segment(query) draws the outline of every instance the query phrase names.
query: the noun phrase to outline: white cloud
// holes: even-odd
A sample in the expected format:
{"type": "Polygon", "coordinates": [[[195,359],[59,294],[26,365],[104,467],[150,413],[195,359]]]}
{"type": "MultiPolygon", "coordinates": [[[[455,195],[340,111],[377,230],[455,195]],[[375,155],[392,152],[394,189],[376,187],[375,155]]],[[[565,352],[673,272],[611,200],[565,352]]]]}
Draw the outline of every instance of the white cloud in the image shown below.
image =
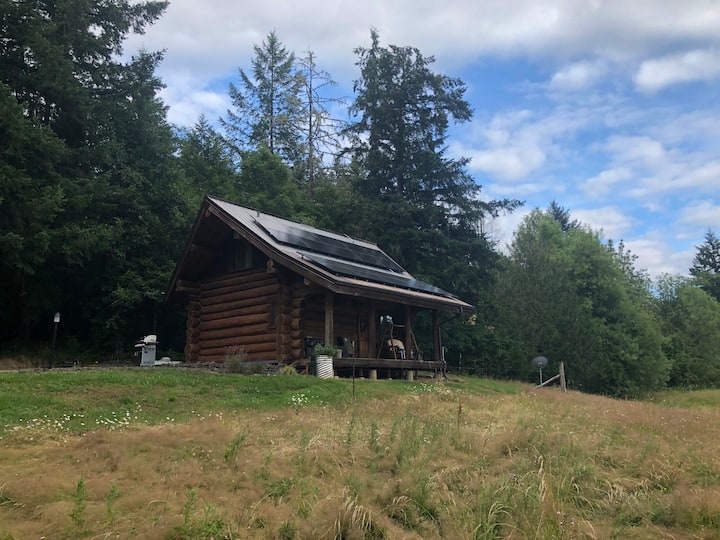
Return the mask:
{"type": "Polygon", "coordinates": [[[508,181],[514,181],[524,178],[530,173],[538,169],[544,164],[546,157],[544,152],[535,141],[523,141],[528,144],[523,146],[522,141],[518,141],[509,147],[494,148],[487,150],[464,150],[464,154],[471,159],[469,169],[489,174],[498,179],[508,181]]]}
{"type": "Polygon", "coordinates": [[[553,75],[550,81],[549,86],[551,90],[564,91],[576,91],[585,89],[594,84],[606,73],[607,69],[604,63],[600,62],[580,61],[567,65],[553,75]]]}
{"type": "MultiPolygon", "coordinates": [[[[274,29],[287,48],[299,54],[310,48],[316,53],[319,63],[343,83],[349,83],[355,75],[353,48],[369,45],[369,28],[378,28],[383,43],[417,46],[425,55],[435,55],[442,64],[461,65],[483,57],[516,55],[535,58],[577,59],[587,56],[610,62],[640,61],[678,44],[706,42],[720,46],[720,5],[714,0],[639,0],[635,1],[519,0],[449,0],[440,3],[433,0],[373,0],[366,2],[303,0],[288,2],[217,0],[173,0],[164,15],[144,35],[134,36],[127,42],[126,51],[130,55],[141,47],[151,50],[168,50],[160,75],[185,69],[197,75],[200,86],[214,75],[230,75],[237,67],[248,67],[253,44],[258,44],[274,29]]],[[[577,80],[580,75],[576,67],[574,76],[569,72],[561,77],[577,80]]]]}
{"type": "Polygon", "coordinates": [[[674,274],[687,275],[693,256],[693,249],[679,250],[660,235],[654,234],[649,237],[641,237],[624,241],[625,245],[631,253],[637,256],[636,268],[647,270],[651,278],[655,279],[663,274],[674,274]]]}
{"type": "Polygon", "coordinates": [[[720,205],[716,204],[713,200],[706,199],[694,201],[681,209],[677,220],[677,224],[688,225],[706,230],[709,229],[720,230],[720,205]]]}
{"type": "Polygon", "coordinates": [[[586,110],[560,107],[544,115],[526,110],[516,110],[496,114],[487,124],[480,120],[475,121],[473,127],[474,131],[466,141],[453,147],[454,153],[471,158],[469,170],[490,175],[496,179],[506,182],[516,182],[527,178],[547,165],[551,159],[553,167],[563,159],[558,142],[566,139],[587,125],[590,119],[586,110]]]}
{"type": "Polygon", "coordinates": [[[638,71],[634,78],[635,83],[639,90],[646,92],[654,92],[675,84],[701,80],[710,80],[720,76],[720,50],[695,50],[687,52],[670,55],[642,62],[638,71]]]}
{"type": "Polygon", "coordinates": [[[581,186],[584,192],[593,197],[602,198],[619,187],[618,185],[632,178],[632,171],[626,167],[618,167],[604,170],[596,176],[585,181],[581,186]]]}
{"type": "Polygon", "coordinates": [[[679,177],[677,182],[674,187],[679,188],[692,188],[716,194],[720,188],[720,160],[716,160],[704,163],[689,170],[683,175],[679,177]]]}
{"type": "Polygon", "coordinates": [[[172,86],[162,91],[161,96],[165,102],[170,102],[174,104],[168,111],[168,120],[175,125],[184,126],[192,126],[197,122],[200,116],[204,115],[211,124],[215,123],[220,116],[224,117],[231,104],[228,94],[203,90],[196,90],[179,86],[172,86]]]}
{"type": "Polygon", "coordinates": [[[620,209],[614,206],[608,206],[594,209],[578,209],[572,210],[572,218],[577,219],[583,223],[589,225],[593,230],[602,231],[604,239],[612,239],[616,242],[624,238],[636,223],[635,219],[627,215],[620,209]]]}
{"type": "Polygon", "coordinates": [[[645,167],[656,167],[664,164],[666,155],[666,151],[662,143],[647,135],[633,136],[609,136],[605,148],[612,156],[613,162],[645,167]]]}

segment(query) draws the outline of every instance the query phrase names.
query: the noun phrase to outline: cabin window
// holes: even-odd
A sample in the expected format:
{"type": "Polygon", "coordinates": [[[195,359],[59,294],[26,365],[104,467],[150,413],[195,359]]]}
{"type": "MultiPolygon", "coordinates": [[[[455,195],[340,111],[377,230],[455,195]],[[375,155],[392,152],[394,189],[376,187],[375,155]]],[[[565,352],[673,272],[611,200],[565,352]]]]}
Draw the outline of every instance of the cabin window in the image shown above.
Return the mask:
{"type": "Polygon", "coordinates": [[[228,269],[230,272],[248,270],[254,267],[253,247],[250,243],[244,240],[237,240],[233,242],[232,255],[230,263],[230,268],[228,269]]]}

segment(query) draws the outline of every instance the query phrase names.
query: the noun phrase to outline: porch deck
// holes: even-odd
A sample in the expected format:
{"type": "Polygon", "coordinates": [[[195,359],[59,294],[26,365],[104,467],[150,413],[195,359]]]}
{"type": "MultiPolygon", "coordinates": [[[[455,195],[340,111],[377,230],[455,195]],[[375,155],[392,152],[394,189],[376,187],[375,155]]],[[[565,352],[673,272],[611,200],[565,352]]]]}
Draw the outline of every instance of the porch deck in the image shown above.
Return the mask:
{"type": "Polygon", "coordinates": [[[359,358],[344,357],[333,359],[333,367],[336,369],[348,368],[365,369],[377,369],[424,370],[436,370],[440,371],[445,369],[445,363],[441,361],[435,361],[433,360],[425,361],[406,359],[368,358],[359,358]]]}

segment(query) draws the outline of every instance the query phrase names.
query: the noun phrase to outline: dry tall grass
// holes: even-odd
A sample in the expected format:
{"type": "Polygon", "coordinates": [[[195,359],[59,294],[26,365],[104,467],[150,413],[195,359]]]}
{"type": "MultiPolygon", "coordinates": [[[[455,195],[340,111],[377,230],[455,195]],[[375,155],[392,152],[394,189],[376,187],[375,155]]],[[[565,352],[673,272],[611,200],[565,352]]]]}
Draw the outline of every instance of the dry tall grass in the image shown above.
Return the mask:
{"type": "Polygon", "coordinates": [[[720,538],[720,423],[717,409],[673,409],[654,404],[620,401],[550,389],[525,391],[522,395],[473,396],[436,384],[423,384],[417,393],[342,409],[299,404],[283,413],[234,412],[198,415],[192,422],[117,431],[91,431],[81,437],[28,428],[16,429],[0,441],[0,538],[279,538],[283,539],[428,538],[600,538],[720,538]]]}

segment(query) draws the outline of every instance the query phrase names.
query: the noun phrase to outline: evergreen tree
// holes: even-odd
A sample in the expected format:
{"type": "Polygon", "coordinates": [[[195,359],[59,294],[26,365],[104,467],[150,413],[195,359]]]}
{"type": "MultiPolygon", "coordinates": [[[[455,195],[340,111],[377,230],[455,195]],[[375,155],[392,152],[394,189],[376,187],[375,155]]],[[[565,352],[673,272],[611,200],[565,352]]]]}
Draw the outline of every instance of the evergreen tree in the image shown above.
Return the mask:
{"type": "Polygon", "coordinates": [[[363,185],[363,192],[371,196],[392,195],[411,201],[427,201],[453,203],[452,196],[470,198],[480,190],[462,170],[468,160],[453,160],[445,157],[445,141],[450,118],[460,122],[469,120],[473,112],[464,97],[465,87],[461,80],[434,73],[429,69],[435,58],[425,58],[416,48],[392,46],[385,48],[380,46],[378,32],[372,29],[371,35],[372,43],[370,49],[360,48],[354,50],[359,57],[360,77],[354,84],[356,96],[350,112],[359,118],[347,131],[353,137],[353,153],[365,166],[367,177],[363,185]]]}
{"type": "Polygon", "coordinates": [[[178,174],[174,158],[175,144],[163,104],[156,98],[162,83],[153,75],[162,54],[141,52],[128,63],[117,61],[128,31],[140,33],[165,10],[167,2],[139,2],[132,5],[123,0],[42,0],[35,2],[4,2],[0,11],[1,23],[6,32],[1,42],[0,76],[9,89],[2,95],[15,101],[3,101],[8,118],[17,126],[7,144],[2,166],[25,167],[30,159],[37,161],[23,178],[14,174],[14,181],[28,185],[21,190],[9,189],[3,202],[13,208],[32,207],[44,214],[36,223],[44,230],[35,236],[46,244],[44,251],[35,249],[31,264],[1,263],[3,272],[13,272],[25,288],[7,292],[9,302],[24,311],[4,329],[16,336],[23,320],[29,322],[27,336],[56,310],[62,311],[64,333],[117,345],[154,329],[159,314],[165,309],[161,304],[163,289],[177,256],[188,214],[187,203],[177,183],[178,174]],[[17,151],[24,139],[37,141],[37,149],[17,151]]]}
{"type": "Polygon", "coordinates": [[[94,106],[122,74],[123,67],[115,59],[122,51],[122,44],[129,31],[142,33],[146,25],[157,19],[168,5],[165,1],[140,2],[131,4],[124,0],[39,0],[34,2],[3,2],[0,13],[3,38],[0,42],[0,80],[9,86],[18,102],[24,106],[28,117],[51,127],[56,134],[73,149],[92,142],[94,106]]]}
{"type": "MultiPolygon", "coordinates": [[[[116,349],[124,342],[155,330],[158,314],[166,309],[162,302],[167,281],[177,259],[190,215],[195,211],[180,184],[180,176],[174,156],[176,146],[171,128],[166,119],[166,108],[157,96],[163,84],[154,74],[162,55],[142,52],[129,63],[115,82],[110,100],[100,100],[97,107],[106,116],[99,116],[105,141],[96,147],[100,150],[95,156],[96,171],[93,177],[94,183],[103,187],[85,214],[86,218],[105,224],[111,218],[112,246],[93,255],[87,269],[105,267],[105,272],[98,272],[99,279],[86,279],[86,283],[96,283],[100,296],[89,309],[100,309],[93,318],[95,322],[95,336],[115,341],[116,349]]],[[[91,300],[98,291],[88,291],[87,298],[91,300]]]]}
{"type": "Polygon", "coordinates": [[[54,225],[58,215],[63,211],[66,179],[58,172],[67,154],[67,148],[48,128],[28,119],[24,107],[18,104],[9,87],[0,83],[0,282],[4,283],[0,290],[0,341],[19,338],[28,339],[32,328],[43,312],[48,313],[55,307],[45,285],[37,282],[36,275],[57,247],[58,233],[54,225]]]}
{"type": "Polygon", "coordinates": [[[303,82],[302,76],[295,70],[295,55],[286,49],[273,30],[260,46],[255,45],[251,76],[240,69],[241,86],[230,83],[229,92],[234,110],[227,110],[227,118],[221,120],[228,140],[239,154],[250,149],[266,148],[273,154],[279,155],[287,163],[292,165],[298,161],[303,154],[300,144],[299,125],[301,118],[300,94],[303,82]]]}
{"type": "Polygon", "coordinates": [[[221,135],[213,129],[204,114],[192,128],[181,133],[180,142],[179,165],[184,177],[189,192],[193,194],[190,204],[192,208],[198,208],[206,194],[235,201],[238,197],[238,174],[229,148],[221,135]]]}
{"type": "Polygon", "coordinates": [[[718,301],[720,301],[720,238],[710,229],[705,235],[705,241],[699,246],[697,246],[697,252],[693,260],[693,264],[689,271],[700,288],[701,288],[718,301]]]}
{"type": "Polygon", "coordinates": [[[577,229],[581,227],[580,222],[575,219],[570,221],[570,214],[569,210],[562,207],[554,200],[553,200],[547,210],[547,213],[559,223],[563,232],[567,232],[571,229],[577,229]]]}
{"type": "Polygon", "coordinates": [[[297,185],[293,182],[290,169],[277,155],[273,154],[266,147],[255,151],[247,152],[242,155],[242,163],[239,180],[239,193],[242,204],[269,213],[285,218],[307,222],[309,214],[303,193],[297,185]]]}
{"type": "Polygon", "coordinates": [[[430,67],[435,59],[423,56],[417,48],[395,46],[381,47],[377,31],[372,30],[370,48],[356,48],[360,77],[354,84],[356,95],[350,111],[358,119],[344,132],[352,139],[352,158],[362,169],[362,176],[357,180],[356,226],[411,271],[453,291],[471,301],[477,301],[488,282],[488,268],[493,265],[492,247],[479,230],[481,217],[518,206],[518,201],[483,202],[480,197],[480,188],[465,170],[468,159],[447,158],[447,131],[451,120],[462,122],[470,119],[472,111],[464,97],[465,85],[458,79],[434,73],[430,67]]]}

